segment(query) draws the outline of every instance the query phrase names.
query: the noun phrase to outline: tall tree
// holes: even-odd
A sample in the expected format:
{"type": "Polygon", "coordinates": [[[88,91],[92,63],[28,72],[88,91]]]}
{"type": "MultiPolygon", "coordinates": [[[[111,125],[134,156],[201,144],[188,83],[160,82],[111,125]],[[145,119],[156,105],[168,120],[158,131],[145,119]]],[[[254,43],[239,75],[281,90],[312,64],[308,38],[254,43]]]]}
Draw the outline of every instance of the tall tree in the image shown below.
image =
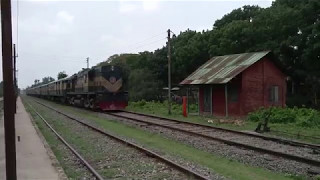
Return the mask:
{"type": "Polygon", "coordinates": [[[41,84],[46,84],[50,82],[55,81],[55,79],[49,76],[47,77],[42,78],[42,80],[41,84]]]}
{"type": "Polygon", "coordinates": [[[65,71],[61,71],[63,72],[59,72],[57,76],[58,81],[60,79],[62,79],[68,76],[65,71]]]}

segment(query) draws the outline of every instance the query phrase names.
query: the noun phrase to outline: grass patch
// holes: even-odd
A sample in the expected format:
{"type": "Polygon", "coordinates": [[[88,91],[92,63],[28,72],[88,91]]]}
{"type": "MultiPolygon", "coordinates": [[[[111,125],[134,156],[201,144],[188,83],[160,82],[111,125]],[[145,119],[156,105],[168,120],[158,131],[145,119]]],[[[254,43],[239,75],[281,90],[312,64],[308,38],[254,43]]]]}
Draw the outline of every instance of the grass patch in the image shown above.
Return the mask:
{"type": "Polygon", "coordinates": [[[247,165],[225,158],[208,153],[197,149],[174,140],[167,139],[162,136],[157,134],[151,133],[138,129],[134,127],[128,126],[118,122],[106,120],[105,118],[100,118],[94,113],[86,111],[81,111],[72,107],[59,105],[54,103],[48,103],[46,100],[46,103],[50,104],[56,107],[62,108],[66,111],[91,120],[108,131],[109,131],[127,138],[132,138],[137,142],[151,148],[159,150],[163,152],[172,156],[179,157],[199,164],[206,167],[219,174],[231,179],[248,180],[252,179],[253,180],[259,179],[263,180],[276,179],[295,179],[297,176],[286,175],[279,173],[272,172],[261,168],[254,167],[247,165]]]}
{"type": "MultiPolygon", "coordinates": [[[[256,128],[258,123],[256,119],[262,117],[261,113],[255,115],[255,121],[246,120],[241,124],[235,124],[221,123],[217,120],[222,119],[214,116],[208,116],[190,115],[187,117],[182,116],[182,109],[181,105],[175,104],[172,105],[172,114],[168,116],[168,106],[166,102],[162,103],[151,101],[152,102],[140,101],[138,102],[130,102],[126,110],[137,112],[160,116],[164,117],[177,119],[177,120],[193,122],[207,125],[226,128],[236,130],[245,130],[252,131],[256,128]]],[[[298,124],[294,123],[288,123],[284,124],[274,120],[273,122],[269,123],[269,127],[271,127],[271,132],[265,133],[263,135],[274,135],[287,138],[308,142],[318,144],[320,143],[320,139],[314,138],[310,138],[319,136],[319,132],[320,128],[316,126],[310,126],[310,123],[306,123],[304,117],[308,119],[312,119],[312,123],[318,123],[316,119],[317,115],[316,111],[310,110],[302,109],[300,110],[296,110],[299,115],[296,119],[297,119],[298,124]]],[[[284,113],[278,112],[274,119],[280,119],[279,117],[283,114],[287,117],[282,117],[283,121],[290,121],[291,113],[284,113]]],[[[195,112],[197,107],[193,104],[190,108],[190,111],[195,112]]],[[[291,111],[295,112],[295,110],[291,110],[291,111]]]]}

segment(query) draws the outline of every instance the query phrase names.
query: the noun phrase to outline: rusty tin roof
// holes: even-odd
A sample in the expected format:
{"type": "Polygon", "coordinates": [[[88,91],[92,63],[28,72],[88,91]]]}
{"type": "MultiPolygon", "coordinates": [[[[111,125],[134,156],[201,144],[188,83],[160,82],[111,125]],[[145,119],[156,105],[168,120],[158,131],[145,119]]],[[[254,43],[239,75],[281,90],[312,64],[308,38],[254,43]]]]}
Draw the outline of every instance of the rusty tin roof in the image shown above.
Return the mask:
{"type": "Polygon", "coordinates": [[[228,82],[233,78],[244,70],[258,61],[271,52],[269,51],[264,51],[260,52],[257,52],[237,54],[213,57],[195,71],[179,84],[224,84],[228,82]]]}

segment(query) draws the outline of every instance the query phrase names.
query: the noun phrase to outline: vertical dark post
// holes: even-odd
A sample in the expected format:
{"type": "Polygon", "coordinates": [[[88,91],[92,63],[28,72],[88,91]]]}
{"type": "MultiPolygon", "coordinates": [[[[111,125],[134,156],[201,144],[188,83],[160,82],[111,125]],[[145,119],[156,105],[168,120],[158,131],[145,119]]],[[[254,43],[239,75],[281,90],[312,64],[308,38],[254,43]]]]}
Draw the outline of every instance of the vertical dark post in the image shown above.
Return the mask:
{"type": "Polygon", "coordinates": [[[11,0],[1,0],[1,17],[2,39],[2,49],[3,81],[4,87],[3,85],[4,101],[4,119],[5,141],[6,167],[6,178],[9,180],[17,180],[16,167],[16,153],[15,132],[14,109],[15,109],[14,104],[14,87],[13,78],[12,47],[12,32],[11,9],[11,0]]]}
{"type": "Polygon", "coordinates": [[[187,113],[190,113],[189,104],[189,96],[190,92],[189,94],[190,90],[190,87],[188,87],[187,90],[187,113]]]}
{"type": "Polygon", "coordinates": [[[16,113],[16,109],[17,105],[16,107],[17,95],[17,89],[16,74],[16,56],[17,58],[16,53],[16,46],[17,45],[13,44],[13,60],[14,64],[13,73],[14,78],[13,76],[14,84],[14,99],[15,97],[14,104],[15,109],[14,107],[14,113],[16,113]]]}
{"type": "Polygon", "coordinates": [[[212,95],[213,97],[213,93],[212,90],[213,92],[212,85],[210,85],[210,112],[212,116],[213,114],[213,103],[212,98],[213,100],[212,95]]]}
{"type": "Polygon", "coordinates": [[[198,85],[198,100],[197,98],[198,104],[198,115],[200,115],[200,88],[198,85]]]}
{"type": "Polygon", "coordinates": [[[88,56],[86,61],[87,63],[87,67],[89,70],[89,57],[88,56]]]}
{"type": "Polygon", "coordinates": [[[170,32],[171,32],[169,28],[167,32],[168,32],[168,113],[170,116],[171,112],[171,54],[170,39],[170,32]]]}
{"type": "Polygon", "coordinates": [[[228,93],[227,82],[225,85],[225,116],[228,117],[228,93]]]}

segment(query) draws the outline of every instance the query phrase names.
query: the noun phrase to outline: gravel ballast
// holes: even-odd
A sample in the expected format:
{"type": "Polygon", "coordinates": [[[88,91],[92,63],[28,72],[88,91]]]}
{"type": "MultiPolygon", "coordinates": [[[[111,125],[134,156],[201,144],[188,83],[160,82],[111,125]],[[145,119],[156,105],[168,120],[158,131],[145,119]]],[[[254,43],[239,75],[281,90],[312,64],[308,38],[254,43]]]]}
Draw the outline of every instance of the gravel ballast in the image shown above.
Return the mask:
{"type": "Polygon", "coordinates": [[[40,105],[34,105],[37,109],[41,109],[43,114],[45,111],[45,116],[55,129],[62,129],[61,134],[66,138],[68,142],[74,146],[101,175],[107,178],[122,178],[129,177],[135,179],[193,179],[167,165],[136,150],[98,133],[93,131],[89,128],[85,127],[74,121],[49,109],[45,110],[44,107],[40,107],[40,105]]]}

